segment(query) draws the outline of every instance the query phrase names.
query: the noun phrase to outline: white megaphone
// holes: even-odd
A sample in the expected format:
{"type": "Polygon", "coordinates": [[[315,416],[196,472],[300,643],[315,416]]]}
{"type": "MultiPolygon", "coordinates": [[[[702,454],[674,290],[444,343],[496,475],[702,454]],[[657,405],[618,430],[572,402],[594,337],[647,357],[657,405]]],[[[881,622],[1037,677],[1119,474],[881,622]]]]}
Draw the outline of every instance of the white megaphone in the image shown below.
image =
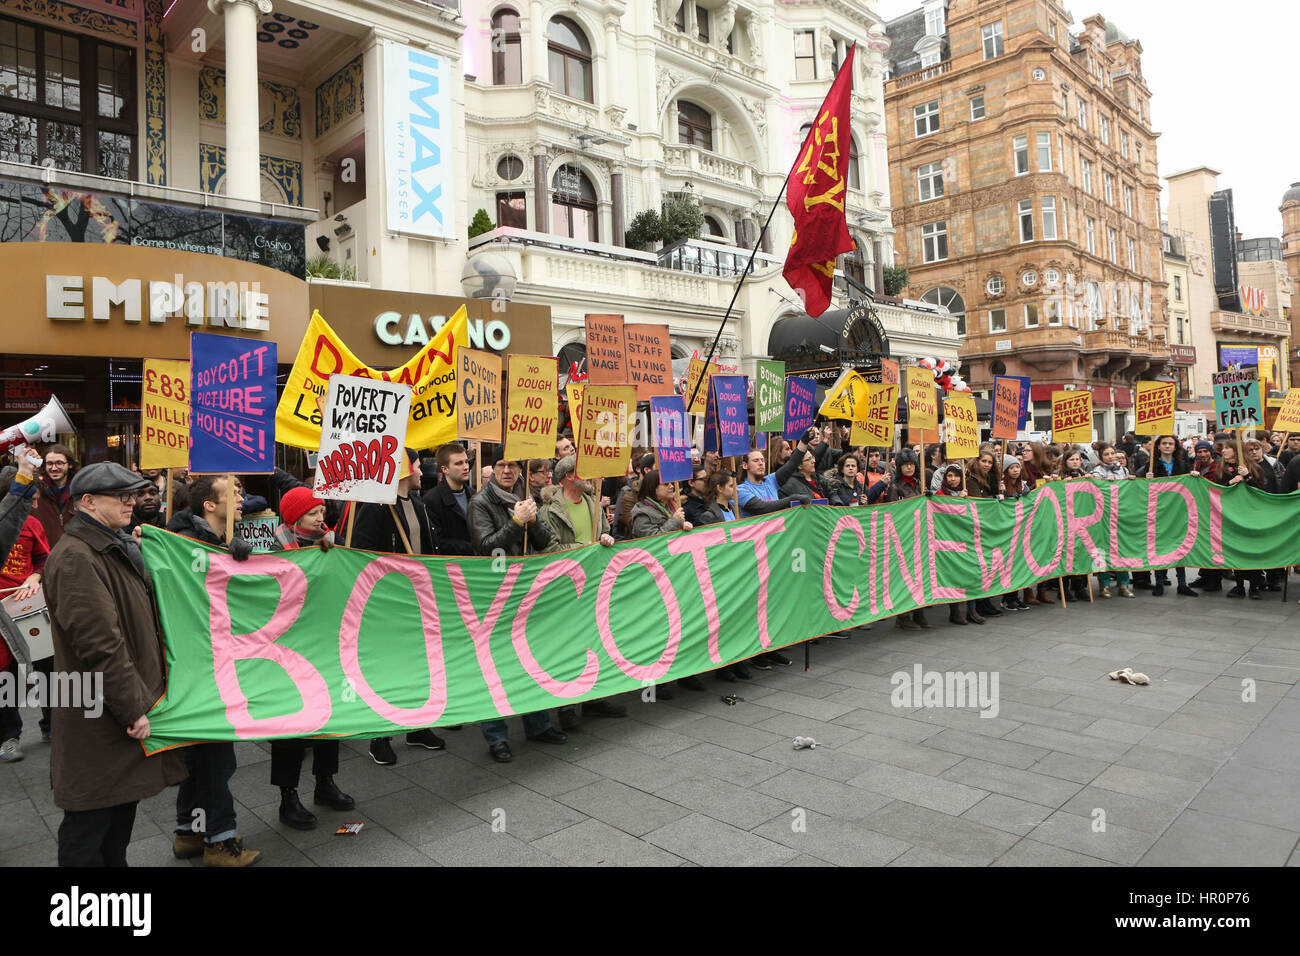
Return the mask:
{"type": "Polygon", "coordinates": [[[0,431],[0,454],[14,447],[14,455],[21,455],[26,446],[39,441],[48,443],[53,442],[58,434],[74,434],[75,429],[62,405],[55,395],[51,395],[49,400],[39,412],[19,423],[0,431]]]}

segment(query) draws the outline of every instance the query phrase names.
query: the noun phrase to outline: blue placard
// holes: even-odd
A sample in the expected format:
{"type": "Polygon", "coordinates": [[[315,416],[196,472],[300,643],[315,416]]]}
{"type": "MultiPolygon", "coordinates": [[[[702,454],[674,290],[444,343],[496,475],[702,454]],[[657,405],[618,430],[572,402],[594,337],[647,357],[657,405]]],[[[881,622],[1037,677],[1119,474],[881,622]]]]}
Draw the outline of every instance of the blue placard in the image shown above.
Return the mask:
{"type": "Polygon", "coordinates": [[[1018,430],[1025,430],[1028,422],[1029,412],[1031,379],[1027,376],[999,376],[1009,379],[1014,379],[1020,382],[1020,403],[1018,421],[1018,430]]]}
{"type": "Polygon", "coordinates": [[[794,441],[799,440],[815,420],[817,383],[814,379],[792,376],[786,379],[784,439],[794,441]]]}
{"type": "Polygon", "coordinates": [[[652,428],[661,481],[673,482],[692,479],[692,464],[690,436],[688,431],[684,397],[677,395],[651,397],[652,428]]]}
{"type": "Polygon", "coordinates": [[[271,473],[274,469],[277,352],[275,342],[197,332],[191,334],[191,394],[189,470],[193,473],[271,473]]]}
{"type": "Polygon", "coordinates": [[[716,400],[717,424],[721,442],[720,454],[725,457],[744,455],[750,451],[749,425],[747,403],[747,377],[742,375],[713,375],[710,381],[711,390],[716,400]]]}

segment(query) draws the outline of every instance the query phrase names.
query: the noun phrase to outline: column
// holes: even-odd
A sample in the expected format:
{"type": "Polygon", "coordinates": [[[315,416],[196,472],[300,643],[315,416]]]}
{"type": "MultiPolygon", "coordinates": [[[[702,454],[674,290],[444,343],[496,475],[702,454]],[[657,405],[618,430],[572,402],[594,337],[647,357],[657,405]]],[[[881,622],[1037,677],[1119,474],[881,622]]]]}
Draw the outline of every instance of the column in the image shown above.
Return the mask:
{"type": "Polygon", "coordinates": [[[531,0],[529,7],[529,23],[523,28],[530,44],[531,52],[531,78],[534,83],[549,83],[549,73],[548,50],[546,32],[547,21],[544,12],[542,0],[531,0]]]}
{"type": "Polygon", "coordinates": [[[549,227],[548,164],[548,158],[546,146],[536,146],[533,151],[534,165],[534,183],[535,197],[534,202],[535,224],[534,228],[536,232],[547,233],[551,231],[549,227]]]}
{"type": "Polygon", "coordinates": [[[625,217],[624,182],[624,166],[615,166],[611,174],[612,212],[612,235],[609,240],[610,245],[625,246],[625,234],[626,230],[625,217]]]}
{"type": "Polygon", "coordinates": [[[208,0],[208,8],[215,14],[224,14],[225,69],[226,161],[225,185],[227,198],[259,201],[261,197],[257,46],[257,14],[270,14],[272,6],[269,0],[208,0]]]}
{"type": "Polygon", "coordinates": [[[872,239],[872,250],[874,269],[874,292],[877,296],[884,294],[884,269],[882,251],[882,241],[878,238],[872,239]]]}

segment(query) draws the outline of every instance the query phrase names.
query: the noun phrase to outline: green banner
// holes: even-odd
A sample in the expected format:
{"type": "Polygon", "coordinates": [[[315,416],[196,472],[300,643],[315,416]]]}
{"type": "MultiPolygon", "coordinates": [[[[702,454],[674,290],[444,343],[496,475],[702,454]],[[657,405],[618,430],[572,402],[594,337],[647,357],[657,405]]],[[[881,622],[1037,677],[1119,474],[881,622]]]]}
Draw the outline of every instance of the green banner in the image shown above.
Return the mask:
{"type": "Polygon", "coordinates": [[[1018,501],[928,497],[868,508],[807,507],[681,533],[525,558],[430,558],[311,548],[253,557],[245,562],[190,540],[145,525],[144,555],[155,584],[166,648],[168,691],[150,713],[149,752],[200,740],[247,740],[322,735],[366,737],[443,724],[460,724],[594,699],[709,670],[758,653],[924,606],[996,595],[1062,574],[1174,566],[1272,569],[1300,563],[1300,540],[1291,524],[1300,513],[1300,495],[1271,495],[1242,484],[1224,489],[1198,476],[1167,479],[1052,482],[1018,501]]]}

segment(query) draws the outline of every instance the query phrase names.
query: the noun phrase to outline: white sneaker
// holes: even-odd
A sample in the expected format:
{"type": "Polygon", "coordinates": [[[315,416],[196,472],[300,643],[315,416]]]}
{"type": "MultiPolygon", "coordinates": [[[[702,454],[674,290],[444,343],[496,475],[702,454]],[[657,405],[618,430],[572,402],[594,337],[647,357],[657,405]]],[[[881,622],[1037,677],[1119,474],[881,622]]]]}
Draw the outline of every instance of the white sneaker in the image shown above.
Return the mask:
{"type": "Polygon", "coordinates": [[[21,761],[24,756],[18,738],[9,738],[0,745],[0,762],[14,762],[21,761]]]}

